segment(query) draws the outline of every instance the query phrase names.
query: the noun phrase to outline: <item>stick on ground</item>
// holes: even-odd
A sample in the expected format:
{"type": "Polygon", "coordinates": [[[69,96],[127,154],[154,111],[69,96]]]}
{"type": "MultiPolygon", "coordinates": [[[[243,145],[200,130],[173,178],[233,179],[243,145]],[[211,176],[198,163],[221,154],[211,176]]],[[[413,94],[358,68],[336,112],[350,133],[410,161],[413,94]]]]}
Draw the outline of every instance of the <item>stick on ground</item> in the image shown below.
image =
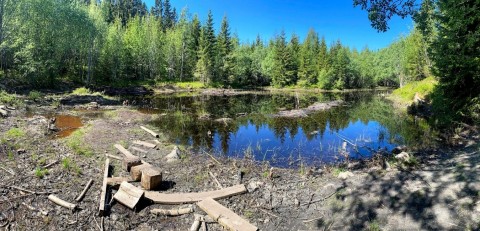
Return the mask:
{"type": "Polygon", "coordinates": [[[74,210],[75,210],[76,207],[77,209],[77,205],[70,203],[59,198],[53,194],[52,194],[48,196],[48,199],[56,204],[69,209],[74,210]]]}
{"type": "Polygon", "coordinates": [[[104,175],[101,192],[99,208],[99,216],[103,216],[105,214],[106,208],[106,203],[105,205],[107,190],[107,179],[109,175],[110,159],[108,158],[107,157],[105,164],[104,175]]]}
{"type": "Polygon", "coordinates": [[[214,180],[220,189],[223,189],[223,186],[221,184],[212,172],[208,171],[210,172],[208,172],[209,174],[214,180]]]}
{"type": "Polygon", "coordinates": [[[84,197],[86,193],[93,183],[93,179],[90,179],[86,185],[84,189],[81,193],[75,200],[75,201],[80,202],[81,202],[81,201],[84,197]]]}
{"type": "Polygon", "coordinates": [[[152,209],[150,212],[153,214],[168,216],[177,216],[191,213],[193,212],[193,208],[189,207],[187,208],[182,208],[166,210],[167,209],[152,209]]]}

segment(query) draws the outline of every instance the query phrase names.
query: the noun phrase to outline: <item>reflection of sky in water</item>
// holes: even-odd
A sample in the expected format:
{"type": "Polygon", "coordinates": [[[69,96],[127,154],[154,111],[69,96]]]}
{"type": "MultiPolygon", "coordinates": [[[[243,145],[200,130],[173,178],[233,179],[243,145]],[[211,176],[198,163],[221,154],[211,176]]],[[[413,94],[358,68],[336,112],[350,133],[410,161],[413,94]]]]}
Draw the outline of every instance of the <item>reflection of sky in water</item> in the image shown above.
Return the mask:
{"type": "Polygon", "coordinates": [[[256,160],[272,160],[273,165],[285,166],[289,163],[299,164],[300,159],[310,163],[321,162],[332,162],[343,158],[340,154],[345,139],[357,146],[358,154],[353,145],[347,144],[347,151],[351,158],[358,158],[371,156],[373,150],[385,149],[390,150],[397,145],[388,142],[389,138],[388,131],[377,122],[371,121],[366,124],[360,121],[350,122],[347,127],[338,131],[331,131],[328,123],[326,131],[323,135],[314,132],[314,138],[308,140],[300,126],[293,137],[289,130],[285,134],[284,140],[277,137],[271,128],[267,125],[261,125],[257,131],[255,124],[249,123],[245,126],[241,126],[236,133],[230,133],[229,146],[227,153],[223,153],[221,138],[217,132],[214,136],[214,141],[213,145],[215,152],[242,158],[245,152],[250,149],[256,160]]]}

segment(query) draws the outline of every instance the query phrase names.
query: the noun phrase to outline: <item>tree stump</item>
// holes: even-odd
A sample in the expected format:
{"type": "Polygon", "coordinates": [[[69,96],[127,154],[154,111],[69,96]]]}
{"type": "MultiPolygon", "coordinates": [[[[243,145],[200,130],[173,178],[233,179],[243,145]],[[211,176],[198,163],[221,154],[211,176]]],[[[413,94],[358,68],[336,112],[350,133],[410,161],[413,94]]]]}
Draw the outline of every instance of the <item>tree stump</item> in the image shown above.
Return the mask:
{"type": "Polygon", "coordinates": [[[152,167],[148,167],[150,168],[145,168],[140,172],[142,172],[141,179],[141,186],[146,190],[152,190],[158,188],[161,184],[162,178],[162,174],[160,170],[156,168],[152,167]]]}

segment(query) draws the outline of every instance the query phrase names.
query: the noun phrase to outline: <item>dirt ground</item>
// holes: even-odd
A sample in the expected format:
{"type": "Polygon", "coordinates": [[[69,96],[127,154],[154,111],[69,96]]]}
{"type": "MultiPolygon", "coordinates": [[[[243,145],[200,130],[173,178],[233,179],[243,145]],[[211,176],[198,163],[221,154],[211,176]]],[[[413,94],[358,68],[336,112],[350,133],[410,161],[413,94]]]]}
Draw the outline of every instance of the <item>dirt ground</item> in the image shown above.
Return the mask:
{"type": "MultiPolygon", "coordinates": [[[[167,163],[163,157],[173,150],[173,146],[165,138],[159,137],[160,148],[141,155],[142,159],[162,169],[164,183],[162,189],[165,193],[210,191],[219,189],[209,172],[213,173],[224,188],[242,183],[249,189],[247,193],[219,200],[219,202],[262,230],[478,230],[480,226],[480,183],[478,179],[480,154],[480,145],[476,143],[478,136],[470,135],[470,140],[461,147],[453,149],[446,148],[412,153],[418,160],[418,165],[412,168],[392,166],[390,170],[383,170],[381,166],[373,163],[361,165],[352,163],[344,168],[330,167],[299,169],[273,169],[273,178],[269,177],[271,167],[266,163],[257,163],[247,159],[231,159],[192,152],[189,147],[180,147],[181,153],[179,162],[167,163]],[[352,173],[343,180],[338,177],[339,173],[348,171],[352,173]]],[[[194,214],[171,217],[152,215],[149,211],[154,208],[180,208],[188,205],[177,206],[154,204],[144,199],[136,212],[120,204],[113,202],[110,211],[105,218],[97,216],[106,153],[120,156],[112,145],[116,143],[129,147],[135,139],[154,142],[152,136],[140,129],[140,125],[147,126],[155,115],[144,114],[126,107],[116,106],[100,112],[103,108],[86,110],[57,109],[59,114],[71,114],[80,116],[84,125],[76,135],[56,140],[47,131],[48,118],[18,109],[9,117],[0,119],[0,230],[98,230],[102,228],[106,230],[188,230],[194,221],[194,214]],[[90,178],[94,183],[75,212],[54,204],[46,198],[50,194],[55,194],[60,198],[73,203],[90,178]],[[60,161],[48,168],[48,174],[43,167],[55,161],[60,161]],[[78,142],[72,144],[72,139],[78,142]]],[[[114,167],[113,176],[129,176],[122,168],[120,161],[112,159],[114,167]]],[[[208,230],[225,230],[218,223],[207,223],[208,230]]],[[[192,205],[196,214],[205,214],[197,205],[192,205]]],[[[46,108],[40,112],[54,109],[46,108]]]]}

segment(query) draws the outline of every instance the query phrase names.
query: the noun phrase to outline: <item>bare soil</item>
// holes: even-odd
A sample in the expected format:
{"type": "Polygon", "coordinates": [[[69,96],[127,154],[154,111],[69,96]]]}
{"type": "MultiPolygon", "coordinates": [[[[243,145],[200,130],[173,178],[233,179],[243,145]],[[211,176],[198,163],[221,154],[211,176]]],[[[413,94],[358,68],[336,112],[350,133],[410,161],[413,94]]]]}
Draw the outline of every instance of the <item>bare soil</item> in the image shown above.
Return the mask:
{"type": "MultiPolygon", "coordinates": [[[[159,150],[151,150],[146,154],[138,154],[146,161],[162,169],[164,184],[162,189],[165,193],[186,192],[198,192],[219,189],[209,172],[213,173],[224,188],[242,183],[249,189],[248,193],[220,200],[221,204],[232,210],[262,230],[475,230],[480,228],[480,183],[478,179],[480,154],[479,136],[471,133],[460,148],[423,151],[414,153],[419,163],[415,168],[408,168],[394,165],[388,172],[374,161],[367,164],[351,163],[343,169],[334,167],[308,167],[304,169],[273,169],[271,179],[269,163],[258,163],[248,159],[232,159],[193,152],[189,147],[180,147],[182,157],[177,163],[169,164],[163,159],[174,147],[165,137],[157,139],[161,143],[159,150]],[[336,176],[342,171],[349,171],[354,174],[346,179],[340,179],[336,176]],[[242,172],[240,180],[238,172],[242,172]]],[[[106,230],[188,230],[194,220],[194,214],[171,217],[152,215],[149,210],[156,208],[176,208],[187,205],[177,206],[154,204],[144,200],[137,210],[133,211],[113,201],[109,214],[104,218],[97,216],[106,153],[122,156],[116,152],[112,144],[119,143],[127,147],[135,140],[155,142],[152,136],[140,129],[140,125],[146,126],[156,115],[144,114],[126,107],[118,107],[105,111],[100,106],[99,111],[69,111],[65,108],[57,113],[79,115],[84,125],[81,129],[80,143],[93,152],[91,156],[77,154],[67,143],[70,138],[52,139],[46,128],[48,120],[41,115],[28,116],[23,110],[19,110],[11,116],[0,120],[0,230],[96,230],[102,227],[106,230]],[[95,182],[74,212],[54,204],[46,198],[51,192],[72,204],[90,178],[95,182]],[[48,173],[41,177],[36,170],[55,161],[60,162],[48,168],[48,173]],[[25,132],[23,136],[11,136],[12,127],[25,132]],[[20,187],[37,193],[30,193],[10,186],[20,187]]],[[[118,160],[110,160],[114,166],[113,176],[128,176],[118,160]]],[[[221,225],[209,222],[207,230],[224,230],[221,225]]],[[[194,204],[195,213],[206,214],[194,204]]]]}

